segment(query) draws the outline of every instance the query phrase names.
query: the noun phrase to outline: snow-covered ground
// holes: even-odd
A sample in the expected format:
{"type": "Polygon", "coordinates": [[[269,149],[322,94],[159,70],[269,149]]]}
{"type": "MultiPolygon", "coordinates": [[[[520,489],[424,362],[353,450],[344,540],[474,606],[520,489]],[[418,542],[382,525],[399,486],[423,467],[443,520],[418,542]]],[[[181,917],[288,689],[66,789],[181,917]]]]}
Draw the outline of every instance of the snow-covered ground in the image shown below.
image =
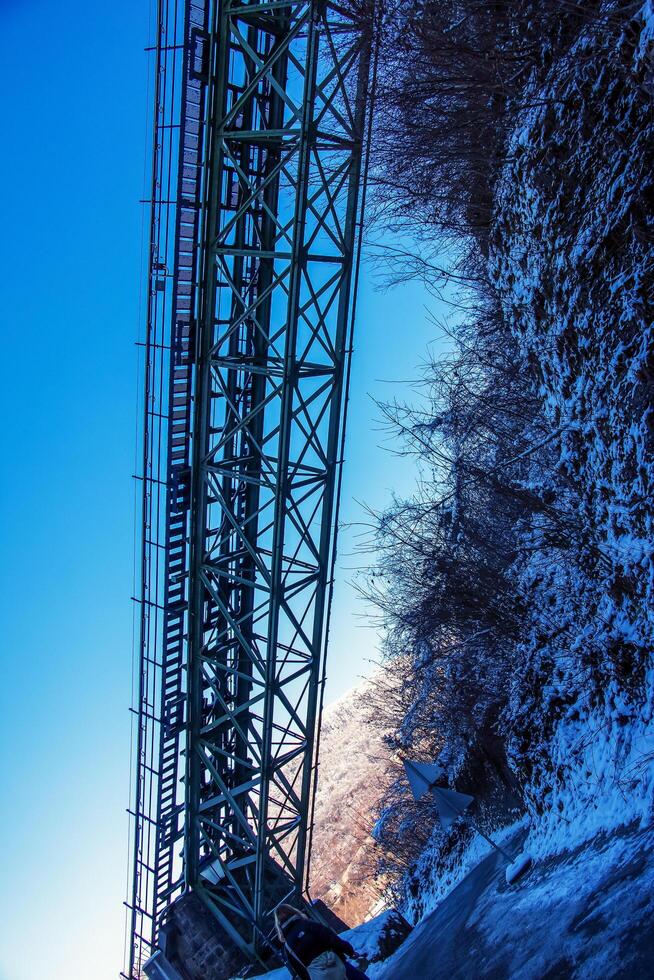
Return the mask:
{"type": "MultiPolygon", "coordinates": [[[[428,917],[423,920],[396,953],[375,976],[375,980],[439,980],[443,978],[510,978],[516,980],[551,980],[569,978],[576,980],[605,980],[620,977],[642,980],[654,976],[654,828],[641,829],[636,824],[609,833],[601,832],[592,841],[568,851],[539,860],[529,875],[510,889],[505,882],[503,861],[493,852],[457,885],[428,917]]],[[[522,832],[508,841],[515,849],[525,836],[522,832]]]]}

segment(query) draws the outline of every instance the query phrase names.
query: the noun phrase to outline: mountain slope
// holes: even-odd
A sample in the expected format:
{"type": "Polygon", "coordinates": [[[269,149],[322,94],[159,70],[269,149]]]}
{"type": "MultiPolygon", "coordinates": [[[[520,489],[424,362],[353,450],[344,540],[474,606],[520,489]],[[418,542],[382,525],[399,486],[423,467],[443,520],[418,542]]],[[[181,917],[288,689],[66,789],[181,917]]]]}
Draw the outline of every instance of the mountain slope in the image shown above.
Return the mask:
{"type": "Polygon", "coordinates": [[[381,892],[374,879],[373,841],[370,835],[374,820],[372,813],[389,783],[388,768],[389,754],[383,740],[385,732],[375,724],[374,681],[367,680],[325,709],[321,736],[319,777],[315,808],[315,819],[311,865],[311,888],[313,898],[320,898],[351,927],[367,919],[381,900],[381,892]]]}

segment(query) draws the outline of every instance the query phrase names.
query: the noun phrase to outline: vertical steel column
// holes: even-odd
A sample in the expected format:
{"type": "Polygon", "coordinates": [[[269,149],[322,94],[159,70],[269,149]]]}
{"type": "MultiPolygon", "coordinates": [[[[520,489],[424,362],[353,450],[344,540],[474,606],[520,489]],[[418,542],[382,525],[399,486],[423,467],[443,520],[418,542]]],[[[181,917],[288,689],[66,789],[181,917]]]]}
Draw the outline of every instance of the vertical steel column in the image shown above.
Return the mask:
{"type": "Polygon", "coordinates": [[[255,958],[273,906],[286,894],[303,894],[320,673],[327,628],[326,607],[335,537],[334,512],[349,327],[369,66],[369,31],[343,6],[317,0],[242,2],[222,0],[214,22],[202,272],[197,343],[192,473],[189,650],[189,716],[186,779],[186,879],[244,953],[255,958]]]}

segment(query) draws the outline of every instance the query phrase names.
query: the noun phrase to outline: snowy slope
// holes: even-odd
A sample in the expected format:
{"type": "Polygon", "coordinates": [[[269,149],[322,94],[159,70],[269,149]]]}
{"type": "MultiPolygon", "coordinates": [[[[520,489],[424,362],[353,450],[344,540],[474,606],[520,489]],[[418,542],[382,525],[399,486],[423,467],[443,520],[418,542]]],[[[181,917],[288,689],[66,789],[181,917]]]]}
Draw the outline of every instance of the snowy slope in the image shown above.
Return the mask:
{"type": "MultiPolygon", "coordinates": [[[[516,121],[497,194],[491,267],[506,317],[520,343],[525,363],[532,365],[552,439],[550,462],[533,464],[532,486],[547,489],[551,506],[572,517],[566,548],[549,546],[546,528],[532,527],[533,559],[515,571],[533,615],[518,650],[518,664],[507,717],[510,733],[509,752],[516,770],[528,773],[526,801],[532,813],[542,814],[543,849],[560,846],[562,820],[569,824],[568,843],[592,836],[600,825],[650,814],[654,796],[654,758],[651,728],[654,705],[654,617],[654,508],[654,387],[652,383],[654,253],[652,247],[652,203],[654,192],[654,118],[652,114],[652,7],[649,1],[635,17],[617,17],[617,30],[583,28],[569,51],[533,79],[529,100],[516,121]]],[[[622,5],[608,2],[604,9],[617,12],[622,5]]]]}
{"type": "Polygon", "coordinates": [[[640,830],[634,827],[611,834],[601,834],[592,842],[563,855],[542,860],[522,883],[509,889],[504,880],[504,864],[496,853],[489,854],[420,924],[380,972],[378,980],[471,980],[491,977],[495,980],[608,980],[619,977],[643,980],[654,975],[654,829],[640,830]]]}

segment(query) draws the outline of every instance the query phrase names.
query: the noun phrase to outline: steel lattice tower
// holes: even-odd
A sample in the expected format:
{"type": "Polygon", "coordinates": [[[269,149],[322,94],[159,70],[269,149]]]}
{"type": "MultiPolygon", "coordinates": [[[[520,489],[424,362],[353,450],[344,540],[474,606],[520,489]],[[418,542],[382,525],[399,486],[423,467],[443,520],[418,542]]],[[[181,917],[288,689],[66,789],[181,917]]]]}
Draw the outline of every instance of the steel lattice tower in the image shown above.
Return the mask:
{"type": "Polygon", "coordinates": [[[273,907],[284,897],[305,894],[336,530],[346,394],[362,209],[370,68],[371,6],[312,1],[161,0],[156,49],[152,216],[145,382],[141,622],[133,856],[128,977],[136,977],[155,942],[160,916],[184,887],[194,891],[244,953],[255,959],[273,907]]]}

